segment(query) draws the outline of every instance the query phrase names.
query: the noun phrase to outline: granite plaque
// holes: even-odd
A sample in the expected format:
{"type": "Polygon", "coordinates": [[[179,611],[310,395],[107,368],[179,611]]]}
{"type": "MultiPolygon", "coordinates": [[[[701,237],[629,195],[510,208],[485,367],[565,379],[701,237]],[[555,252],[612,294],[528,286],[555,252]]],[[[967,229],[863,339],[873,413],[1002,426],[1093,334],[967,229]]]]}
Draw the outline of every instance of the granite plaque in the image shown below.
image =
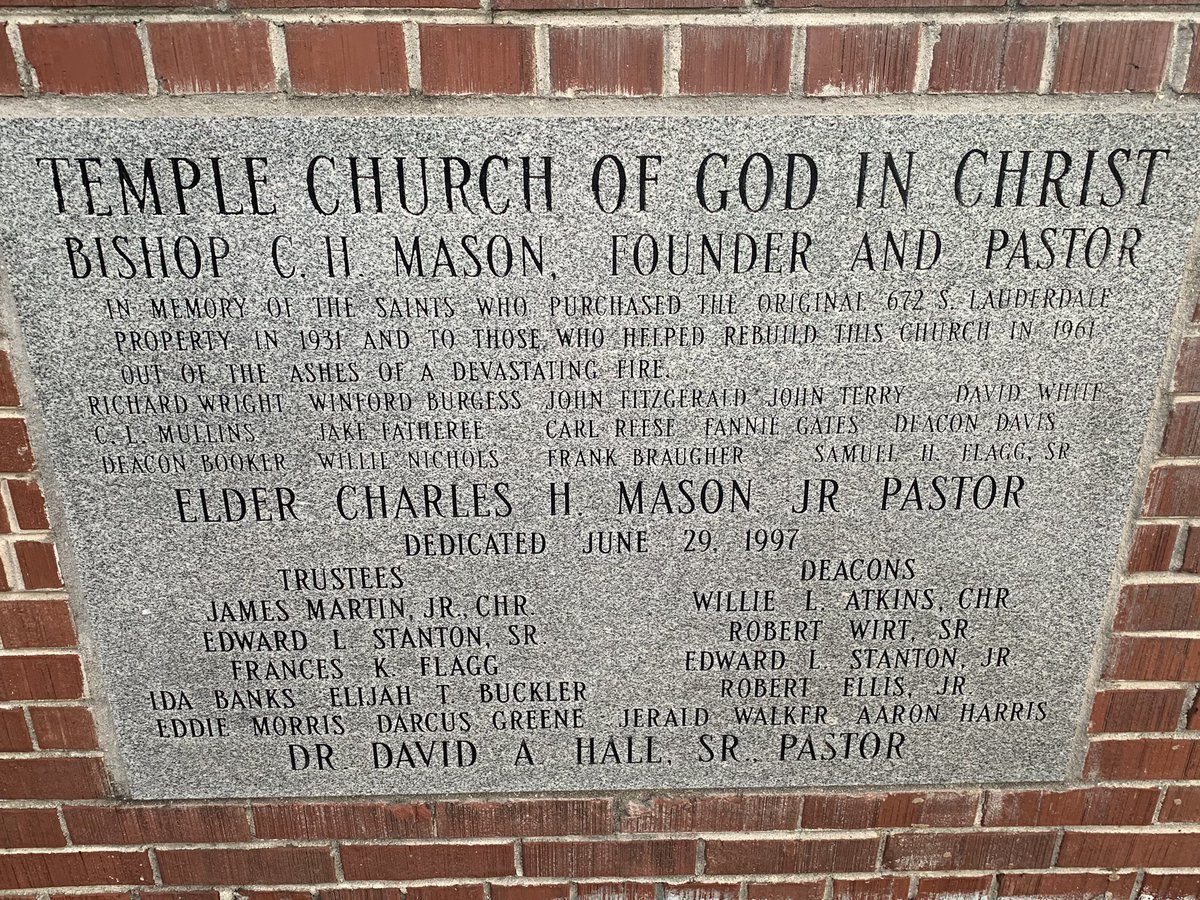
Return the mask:
{"type": "Polygon", "coordinates": [[[53,502],[63,517],[67,572],[84,607],[132,797],[158,798],[1052,781],[1077,772],[1091,673],[1197,211],[1197,120],[1174,116],[871,117],[366,118],[9,120],[2,131],[3,239],[12,292],[36,387],[38,433],[53,502]]]}

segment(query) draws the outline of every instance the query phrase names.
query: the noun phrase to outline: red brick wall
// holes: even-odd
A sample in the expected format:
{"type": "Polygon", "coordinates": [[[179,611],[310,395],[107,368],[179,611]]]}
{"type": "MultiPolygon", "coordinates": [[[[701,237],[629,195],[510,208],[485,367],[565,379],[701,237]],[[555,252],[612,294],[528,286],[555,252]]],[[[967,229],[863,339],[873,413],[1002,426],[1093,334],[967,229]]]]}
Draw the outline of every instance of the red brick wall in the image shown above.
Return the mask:
{"type": "Polygon", "coordinates": [[[324,0],[9,0],[5,41],[0,42],[0,95],[181,95],[214,93],[418,95],[871,95],[883,93],[1191,94],[1200,92],[1200,42],[1193,40],[1197,9],[1178,2],[1080,5],[1084,0],[954,0],[933,9],[909,0],[324,0]]]}
{"type": "MultiPolygon", "coordinates": [[[[254,900],[555,900],[903,900],[910,897],[1194,898],[1200,892],[1200,526],[1200,410],[1199,335],[1183,343],[1160,460],[1151,476],[1090,724],[1091,744],[1079,781],[1039,788],[874,792],[794,792],[540,799],[136,804],[114,799],[95,727],[72,614],[60,579],[21,404],[6,354],[0,364],[0,898],[111,898],[229,900],[232,889],[254,900]]],[[[1200,92],[1200,9],[1164,0],[1161,5],[954,0],[937,9],[856,0],[492,0],[332,0],[315,12],[306,0],[71,0],[9,4],[5,44],[0,41],[0,93],[12,96],[239,92],[309,94],[625,94],[1146,93],[1164,97],[1200,92]]]]}

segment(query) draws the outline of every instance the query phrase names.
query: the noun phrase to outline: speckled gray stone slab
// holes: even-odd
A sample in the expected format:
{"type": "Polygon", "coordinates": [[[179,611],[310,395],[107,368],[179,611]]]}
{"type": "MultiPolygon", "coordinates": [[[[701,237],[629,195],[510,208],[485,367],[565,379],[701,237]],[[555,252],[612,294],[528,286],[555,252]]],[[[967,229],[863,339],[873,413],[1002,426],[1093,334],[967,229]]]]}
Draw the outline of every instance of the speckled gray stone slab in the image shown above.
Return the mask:
{"type": "Polygon", "coordinates": [[[1056,781],[1076,772],[1090,680],[1197,208],[1196,119],[1115,115],[816,118],[370,118],[6,121],[0,141],[4,254],[37,392],[32,407],[70,579],[81,600],[133,797],[162,798],[1056,781]]]}

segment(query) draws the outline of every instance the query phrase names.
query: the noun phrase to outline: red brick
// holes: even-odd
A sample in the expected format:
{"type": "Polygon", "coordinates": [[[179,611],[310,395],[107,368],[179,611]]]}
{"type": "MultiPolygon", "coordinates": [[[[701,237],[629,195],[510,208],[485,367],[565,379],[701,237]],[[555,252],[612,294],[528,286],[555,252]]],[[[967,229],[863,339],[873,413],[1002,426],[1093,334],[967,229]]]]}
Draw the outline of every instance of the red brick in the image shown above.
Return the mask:
{"type": "Polygon", "coordinates": [[[243,889],[238,891],[238,895],[249,900],[312,900],[312,892],[307,890],[277,890],[255,889],[243,889]]]}
{"type": "Polygon", "coordinates": [[[1047,867],[1050,863],[1057,838],[1056,833],[1004,832],[975,832],[971,833],[923,833],[893,834],[887,838],[884,855],[884,866],[896,870],[984,870],[1047,867]]]}
{"type": "Polygon", "coordinates": [[[1173,465],[1155,467],[1151,472],[1143,508],[1145,516],[1191,516],[1200,515],[1200,466],[1173,465]]]}
{"type": "Polygon", "coordinates": [[[22,25],[20,31],[25,54],[36,75],[40,90],[45,93],[89,95],[104,94],[144,94],[149,91],[140,42],[133,23],[107,24],[22,25]]]}
{"type": "Polygon", "coordinates": [[[1178,727],[1187,693],[1184,689],[1165,688],[1161,689],[1126,690],[1098,690],[1093,706],[1090,728],[1091,733],[1175,731],[1178,727]]]}
{"type": "Polygon", "coordinates": [[[247,849],[232,848],[181,850],[158,849],[157,854],[163,883],[168,885],[275,884],[291,884],[336,881],[336,875],[329,849],[324,847],[270,847],[247,849]]]}
{"type": "Polygon", "coordinates": [[[743,5],[737,0],[494,0],[493,8],[499,10],[581,10],[614,9],[628,10],[639,9],[673,9],[737,7],[743,5]]]}
{"type": "Polygon", "coordinates": [[[1170,738],[1139,738],[1127,740],[1093,740],[1089,747],[1085,763],[1084,775],[1088,778],[1108,780],[1155,781],[1164,779],[1179,780],[1200,778],[1200,740],[1193,738],[1174,737],[1170,738]]]}
{"type": "Polygon", "coordinates": [[[1048,29],[1042,24],[1008,22],[992,24],[944,24],[933,52],[929,85],[930,93],[1004,93],[1011,92],[1034,93],[1039,87],[1048,29]]]}
{"type": "Polygon", "coordinates": [[[1135,531],[1127,567],[1129,573],[1169,571],[1180,526],[1172,525],[1138,525],[1135,531]]]}
{"type": "Polygon", "coordinates": [[[907,877],[893,876],[862,879],[852,879],[834,878],[833,883],[833,900],[907,900],[911,880],[907,877]]]}
{"type": "Polygon", "coordinates": [[[1067,830],[1064,835],[1056,866],[1067,868],[1100,868],[1104,869],[1133,868],[1194,867],[1200,859],[1200,833],[1094,832],[1078,832],[1067,830]]]}
{"type": "Polygon", "coordinates": [[[9,479],[7,483],[18,527],[24,530],[44,530],[49,528],[49,523],[45,508],[43,493],[40,486],[36,481],[28,480],[9,479]]]}
{"type": "Polygon", "coordinates": [[[86,707],[49,707],[35,706],[30,709],[31,718],[39,746],[43,749],[56,750],[91,750],[98,749],[98,739],[91,710],[86,707]]]}
{"type": "Polygon", "coordinates": [[[35,655],[0,656],[0,701],[4,702],[16,700],[65,700],[80,699],[83,694],[83,677],[79,657],[67,654],[35,655]]]}
{"type": "Polygon", "coordinates": [[[748,885],[747,900],[823,900],[825,889],[825,880],[813,881],[766,883],[752,883],[748,885]]]}
{"type": "Polygon", "coordinates": [[[97,799],[107,796],[109,786],[103,762],[96,758],[12,758],[0,760],[0,799],[38,800],[43,799],[97,799]]]}
{"type": "Polygon", "coordinates": [[[556,885],[505,885],[495,884],[491,885],[491,894],[492,900],[569,900],[570,892],[570,885],[565,883],[556,885]]]}
{"type": "MultiPolygon", "coordinates": [[[[245,809],[237,806],[177,806],[65,807],[64,812],[68,830],[75,843],[112,845],[166,843],[228,843],[250,840],[250,831],[245,809]]],[[[232,883],[256,883],[250,879],[231,879],[232,883]]]]}
{"type": "MultiPolygon", "coordinates": [[[[22,91],[19,75],[14,55],[10,43],[6,40],[0,42],[0,96],[22,96],[22,91]]],[[[0,353],[0,406],[18,406],[19,402],[16,398],[16,391],[8,361],[7,354],[0,353]]],[[[0,21],[0,28],[7,24],[0,21]]]]}
{"type": "MultiPolygon", "coordinates": [[[[4,351],[0,351],[0,407],[16,408],[20,406],[19,392],[17,388],[9,354],[4,351]]],[[[0,71],[0,92],[6,92],[5,88],[11,87],[11,83],[6,81],[9,76],[0,71]]],[[[11,46],[6,45],[7,58],[12,60],[11,46]]],[[[5,66],[0,63],[0,70],[5,66]]],[[[13,71],[15,75],[15,60],[13,71]]],[[[16,90],[19,94],[19,84],[16,90]]]]}
{"type": "Polygon", "coordinates": [[[1200,873],[1182,873],[1160,874],[1147,873],[1144,878],[1138,896],[1140,900],[1193,900],[1200,895],[1200,873]]]}
{"type": "Polygon", "coordinates": [[[296,92],[310,94],[408,94],[410,87],[403,23],[383,23],[291,24],[284,26],[292,89],[296,92]]]}
{"type": "Polygon", "coordinates": [[[0,506],[0,533],[5,534],[9,534],[13,533],[16,526],[10,523],[7,511],[3,506],[0,506]]]}
{"type": "Polygon", "coordinates": [[[144,851],[70,851],[19,853],[0,855],[0,890],[80,886],[153,884],[153,875],[148,854],[144,851]]]}
{"type": "Polygon", "coordinates": [[[213,890],[179,890],[159,889],[153,890],[141,889],[140,894],[140,900],[220,900],[220,892],[213,890]]]}
{"type": "Polygon", "coordinates": [[[523,849],[524,871],[527,876],[543,877],[667,876],[693,874],[696,870],[696,842],[692,840],[639,840],[609,841],[526,842],[523,849]]]}
{"type": "Polygon", "coordinates": [[[427,805],[406,803],[333,803],[327,804],[255,804],[253,808],[256,836],[266,839],[368,839],[433,837],[432,812],[427,805]]]}
{"type": "Polygon", "coordinates": [[[578,900],[655,900],[656,896],[655,885],[650,883],[618,882],[602,883],[582,883],[578,885],[578,900]]]}
{"type": "Polygon", "coordinates": [[[500,802],[467,801],[438,803],[437,812],[439,837],[465,837],[589,835],[610,834],[613,830],[613,816],[612,801],[600,799],[580,800],[512,800],[500,802]]]}
{"type": "Polygon", "coordinates": [[[1176,584],[1126,586],[1122,589],[1114,622],[1114,631],[1152,631],[1195,630],[1200,629],[1200,585],[1176,584]]]}
{"type": "Polygon", "coordinates": [[[1159,90],[1166,70],[1167,54],[1172,40],[1174,25],[1168,22],[1129,21],[1119,22],[1090,22],[1064,23],[1059,30],[1059,48],[1053,86],[1054,93],[1117,93],[1121,92],[1154,93],[1159,90]]]}
{"type": "Polygon", "coordinates": [[[133,900],[132,891],[103,891],[76,893],[52,893],[48,896],[53,900],[133,900]]]}
{"type": "Polygon", "coordinates": [[[32,750],[33,745],[23,712],[20,708],[0,708],[0,752],[22,752],[32,750]]]}
{"type": "Polygon", "coordinates": [[[342,888],[340,889],[322,889],[317,892],[318,900],[404,900],[403,891],[397,888],[342,888]]]}
{"type": "Polygon", "coordinates": [[[993,875],[982,876],[936,876],[920,878],[917,891],[917,900],[986,900],[990,895],[993,875]]]}
{"type": "Polygon", "coordinates": [[[774,95],[789,93],[792,47],[792,29],[782,27],[715,27],[683,24],[681,31],[682,57],[679,79],[679,93],[687,95],[774,95]]]}
{"type": "Polygon", "coordinates": [[[1200,787],[1194,787],[1173,785],[1168,787],[1159,816],[1159,821],[1171,823],[1200,823],[1200,787]]]}
{"type": "MultiPolygon", "coordinates": [[[[480,9],[479,0],[323,0],[320,7],[329,9],[356,8],[413,8],[480,9]]],[[[230,0],[230,6],[235,9],[273,9],[306,8],[312,7],[314,0],[230,0]]]]}
{"type": "Polygon", "coordinates": [[[802,797],[794,795],[718,795],[713,796],[658,797],[630,802],[621,824],[621,831],[628,833],[652,833],[722,831],[756,831],[793,830],[797,829],[802,797]]]}
{"type": "Polygon", "coordinates": [[[901,93],[912,91],[915,85],[920,27],[914,24],[889,26],[881,25],[825,26],[807,28],[804,93],[816,95],[843,95],[901,93]]]}
{"type": "Polygon", "coordinates": [[[663,900],[740,900],[740,885],[736,883],[727,883],[723,884],[707,882],[690,882],[679,884],[664,884],[663,900]]]}
{"type": "MultiPolygon", "coordinates": [[[[1200,42],[1196,42],[1193,26],[1193,41],[1190,53],[1187,74],[1182,93],[1187,94],[1200,93],[1200,42]]],[[[1193,321],[1198,321],[1200,316],[1200,304],[1193,312],[1193,321]]]]}
{"type": "Polygon", "coordinates": [[[0,848],[10,849],[17,848],[39,848],[62,847],[66,845],[66,840],[56,812],[53,808],[31,808],[21,809],[5,808],[0,811],[0,848]]]}
{"type": "Polygon", "coordinates": [[[1122,875],[1091,872],[1087,873],[1042,873],[1016,874],[1004,873],[999,876],[998,898],[1019,897],[1038,898],[1053,897],[1057,900],[1103,900],[1109,892],[1114,900],[1125,900],[1130,896],[1136,873],[1127,873],[1122,875]]]}
{"type": "Polygon", "coordinates": [[[603,27],[554,27],[549,32],[551,85],[554,91],[561,93],[613,94],[635,96],[662,94],[663,58],[663,30],[659,28],[603,27]]]}
{"type": "Polygon", "coordinates": [[[482,884],[471,884],[465,885],[410,887],[407,891],[406,900],[484,900],[484,888],[482,884]]]}
{"type": "Polygon", "coordinates": [[[1200,456],[1200,403],[1192,402],[1183,402],[1173,405],[1170,411],[1164,433],[1161,455],[1169,457],[1185,457],[1200,456]]]}
{"type": "Polygon", "coordinates": [[[13,600],[4,602],[0,610],[0,641],[6,648],[73,647],[78,643],[72,615],[68,602],[60,600],[13,600]]]}
{"type": "Polygon", "coordinates": [[[1030,826],[1150,824],[1158,799],[1158,790],[1151,788],[1120,788],[1100,787],[1060,791],[1024,790],[989,791],[985,797],[982,824],[986,826],[1030,826]]]}
{"type": "Polygon", "coordinates": [[[1200,680],[1200,639],[1165,637],[1144,637],[1129,635],[1115,635],[1109,647],[1104,677],[1115,680],[1190,681],[1200,680]]]}
{"type": "Polygon", "coordinates": [[[926,8],[949,9],[958,9],[1002,6],[1006,0],[779,0],[775,5],[781,8],[795,7],[881,10],[886,9],[919,9],[926,8]]]}
{"type": "Polygon", "coordinates": [[[11,590],[11,582],[5,567],[5,565],[2,557],[0,557],[0,591],[7,591],[11,590]]]}
{"type": "Polygon", "coordinates": [[[482,25],[423,25],[420,29],[423,92],[434,95],[473,94],[529,94],[534,88],[533,32],[530,27],[482,25]]]}
{"type": "Polygon", "coordinates": [[[515,850],[511,844],[428,843],[405,845],[345,845],[340,849],[343,866],[347,880],[372,880],[395,881],[441,879],[502,877],[515,874],[515,850]]]}
{"type": "Polygon", "coordinates": [[[63,585],[58,566],[57,557],[53,543],[40,541],[14,541],[14,547],[26,589],[32,590],[61,588],[63,585]]]}
{"type": "Polygon", "coordinates": [[[979,799],[979,794],[947,792],[917,793],[913,792],[894,793],[813,795],[805,798],[801,823],[803,828],[860,829],[906,827],[917,825],[950,827],[971,825],[974,821],[979,799]]]}
{"type": "Polygon", "coordinates": [[[874,870],[879,838],[865,838],[776,840],[712,840],[706,844],[707,858],[706,873],[718,875],[759,874],[803,874],[823,872],[853,872],[874,870]]]}
{"type": "Polygon", "coordinates": [[[1193,393],[1200,392],[1200,338],[1187,338],[1182,341],[1173,377],[1173,390],[1182,393],[1193,393]]]}
{"type": "Polygon", "coordinates": [[[33,454],[26,425],[22,418],[0,418],[0,471],[9,472],[31,472],[34,466],[33,454]]]}
{"type": "Polygon", "coordinates": [[[1185,573],[1200,574],[1200,528],[1189,525],[1182,558],[1178,570],[1185,573]]]}
{"type": "Polygon", "coordinates": [[[270,92],[276,90],[275,73],[268,42],[268,24],[263,21],[197,22],[151,23],[147,26],[156,77],[161,88],[171,94],[270,92]]]}

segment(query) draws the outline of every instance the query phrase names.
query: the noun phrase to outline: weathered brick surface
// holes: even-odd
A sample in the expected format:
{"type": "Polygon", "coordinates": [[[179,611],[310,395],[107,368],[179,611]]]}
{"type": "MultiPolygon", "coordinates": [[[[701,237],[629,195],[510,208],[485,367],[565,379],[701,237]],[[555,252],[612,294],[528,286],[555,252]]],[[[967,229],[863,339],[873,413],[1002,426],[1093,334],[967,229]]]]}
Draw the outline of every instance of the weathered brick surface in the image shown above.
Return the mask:
{"type": "Polygon", "coordinates": [[[120,808],[92,806],[68,806],[63,810],[67,828],[74,842],[79,844],[138,845],[157,843],[237,843],[250,839],[250,828],[245,809],[241,807],[208,805],[201,806],[179,805],[136,806],[120,808]]]}
{"type": "Polygon", "coordinates": [[[0,752],[21,752],[33,749],[33,744],[29,728],[26,722],[24,711],[21,707],[0,708],[0,752]]]}
{"type": "Polygon", "coordinates": [[[347,877],[352,880],[381,880],[390,881],[500,877],[515,874],[515,848],[508,843],[425,843],[385,846],[349,844],[341,848],[342,865],[347,877]]]}
{"type": "Polygon", "coordinates": [[[99,749],[99,742],[91,710],[81,706],[32,706],[29,711],[30,719],[40,748],[46,750],[90,750],[99,749]]]}
{"type": "Polygon", "coordinates": [[[66,845],[66,839],[59,821],[57,811],[53,808],[39,807],[26,809],[6,809],[0,812],[0,848],[6,849],[23,848],[42,848],[61,847],[66,845]]]}
{"type": "Polygon", "coordinates": [[[1058,59],[1053,81],[1054,93],[1084,93],[1155,92],[1160,88],[1166,70],[1167,56],[1174,28],[1168,22],[1074,22],[1060,27],[1058,59]]]}
{"type": "Polygon", "coordinates": [[[935,45],[929,79],[930,93],[1033,93],[1039,88],[1047,38],[1047,28],[1044,24],[1002,23],[950,24],[943,27],[935,45]]]}
{"type": "Polygon", "coordinates": [[[420,838],[433,836],[433,815],[429,806],[422,804],[400,803],[325,803],[315,804],[291,803],[287,804],[254,804],[253,809],[255,832],[259,838],[299,840],[323,839],[358,840],[393,838],[420,838]]]}
{"type": "Polygon", "coordinates": [[[1032,790],[1006,790],[988,791],[985,796],[982,823],[987,826],[1034,826],[1147,824],[1151,822],[1158,802],[1158,790],[1151,788],[1109,788],[1105,787],[1058,791],[1032,790]]]}
{"type": "Polygon", "coordinates": [[[684,25],[681,31],[682,62],[679,74],[679,89],[682,94],[694,95],[747,94],[787,94],[790,84],[792,33],[790,29],[777,27],[723,27],[719,28],[684,25]]]}
{"type": "MultiPolygon", "coordinates": [[[[47,93],[85,95],[108,94],[144,94],[148,92],[148,83],[141,47],[133,23],[103,24],[79,23],[75,24],[39,24],[21,25],[20,32],[24,51],[37,79],[40,90],[47,93]]],[[[6,466],[6,471],[29,471],[6,466]]]]}
{"type": "Polygon", "coordinates": [[[0,702],[19,700],[68,700],[79,699],[83,694],[83,676],[79,657],[72,654],[29,655],[0,656],[0,702]]]}
{"type": "Polygon", "coordinates": [[[1144,572],[1169,571],[1176,542],[1180,530],[1178,525],[1168,525],[1147,524],[1136,527],[1127,569],[1131,573],[1144,572]]]}
{"type": "Polygon", "coordinates": [[[292,89],[298,93],[316,95],[343,94],[406,94],[410,88],[404,29],[402,23],[369,23],[289,24],[284,28],[292,89]]]}
{"type": "Polygon", "coordinates": [[[1083,775],[1088,778],[1111,780],[1149,781],[1162,780],[1182,780],[1200,778],[1200,739],[1174,737],[1170,738],[1132,738],[1124,740],[1093,741],[1089,747],[1083,775]]]}
{"type": "Polygon", "coordinates": [[[13,600],[5,603],[0,620],[0,643],[7,648],[63,648],[76,646],[77,638],[72,614],[68,602],[61,600],[13,600]]]}
{"type": "Polygon", "coordinates": [[[332,854],[329,848],[321,846],[305,847],[275,847],[159,850],[157,855],[163,883],[169,885],[259,884],[327,883],[336,880],[332,854]]]}
{"type": "Polygon", "coordinates": [[[69,849],[49,852],[19,852],[0,855],[0,890],[101,885],[137,885],[154,883],[148,852],[144,851],[82,851],[69,849]]]}
{"type": "Polygon", "coordinates": [[[440,803],[437,807],[438,833],[440,837],[475,837],[581,835],[611,833],[613,821],[613,803],[607,799],[590,800],[543,800],[492,802],[469,801],[440,803]]]}
{"type": "Polygon", "coordinates": [[[641,833],[664,832],[713,832],[794,830],[798,824],[802,800],[800,796],[778,795],[721,795],[712,796],[658,797],[628,804],[621,823],[621,831],[641,833]]]}
{"type": "Polygon", "coordinates": [[[559,93],[570,93],[631,96],[660,94],[663,89],[664,31],[659,28],[606,27],[555,27],[549,31],[549,47],[552,90],[559,93]]]}
{"type": "Polygon", "coordinates": [[[869,828],[887,828],[917,825],[938,826],[966,826],[974,822],[978,801],[977,794],[946,792],[928,793],[895,792],[889,793],[813,795],[806,798],[801,822],[804,828],[864,829],[869,828]]]}
{"type": "Polygon", "coordinates": [[[539,877],[673,876],[693,874],[696,869],[696,842],[691,840],[628,840],[624,841],[525,842],[523,855],[526,874],[539,877]]]}
{"type": "Polygon", "coordinates": [[[263,21],[235,22],[201,22],[153,23],[147,26],[156,76],[162,89],[173,94],[222,93],[255,93],[272,91],[276,88],[275,72],[268,43],[268,26],[263,21]]]}
{"type": "Polygon", "coordinates": [[[1090,730],[1094,733],[1172,731],[1176,729],[1189,693],[1185,688],[1150,688],[1142,690],[1098,690],[1093,706],[1090,730]]]}
{"type": "Polygon", "coordinates": [[[1051,832],[1026,832],[1012,831],[986,833],[924,833],[894,834],[887,839],[883,856],[885,865],[896,870],[937,870],[944,869],[977,870],[1033,869],[1049,866],[1058,836],[1051,832]]]}
{"type": "Polygon", "coordinates": [[[35,480],[19,479],[7,479],[7,485],[15,516],[17,529],[26,530],[44,530],[49,528],[49,521],[46,513],[43,493],[39,484],[35,480]]]}
{"type": "Polygon", "coordinates": [[[534,83],[533,33],[531,28],[515,26],[449,25],[422,25],[420,29],[423,91],[432,94],[527,94],[533,92],[534,83]]]}
{"type": "Polygon", "coordinates": [[[841,27],[810,27],[807,31],[807,45],[804,92],[821,96],[834,95],[869,95],[907,92],[914,89],[917,71],[919,26],[854,25],[841,27]]]}
{"type": "Polygon", "coordinates": [[[801,874],[825,872],[868,872],[874,868],[879,842],[878,837],[857,837],[853,838],[807,838],[795,840],[712,840],[707,843],[707,873],[724,875],[733,874],[801,874]]]}

